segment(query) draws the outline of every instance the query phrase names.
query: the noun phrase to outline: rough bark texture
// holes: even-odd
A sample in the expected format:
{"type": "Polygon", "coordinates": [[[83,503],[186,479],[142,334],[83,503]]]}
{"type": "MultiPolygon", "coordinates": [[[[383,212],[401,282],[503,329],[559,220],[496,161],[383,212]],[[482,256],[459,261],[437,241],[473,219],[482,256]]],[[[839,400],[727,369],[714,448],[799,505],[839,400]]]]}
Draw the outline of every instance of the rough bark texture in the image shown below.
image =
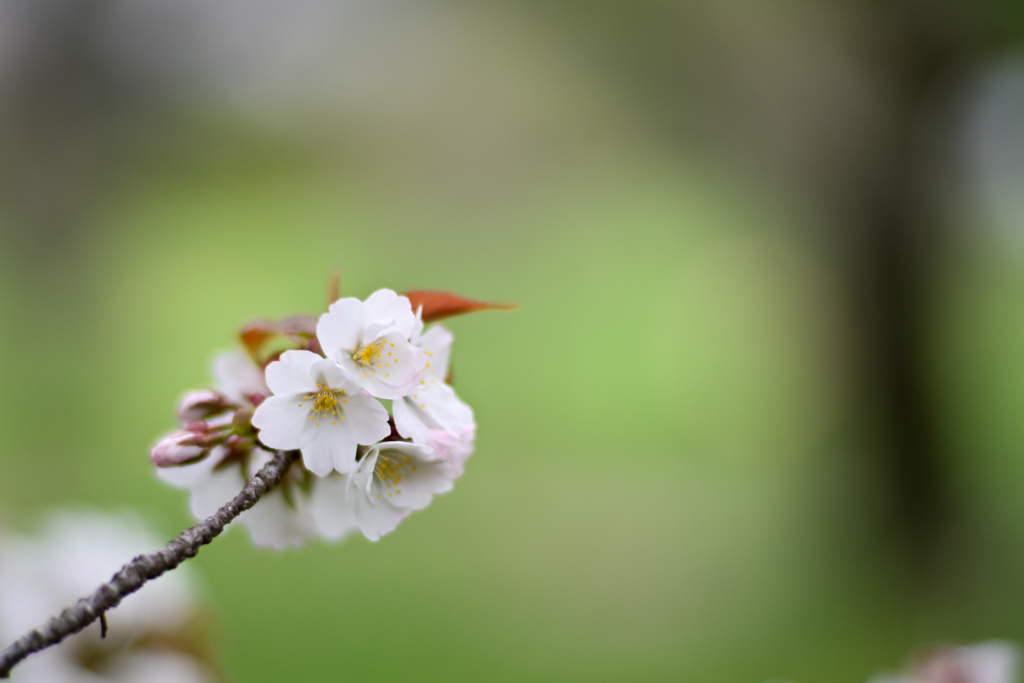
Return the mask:
{"type": "Polygon", "coordinates": [[[211,517],[184,531],[160,550],[134,558],[91,595],[81,599],[39,628],[27,633],[0,654],[0,678],[8,678],[12,668],[31,654],[56,644],[104,616],[105,612],[117,606],[124,597],[136,591],[149,581],[174,568],[187,559],[196,555],[202,546],[212,541],[237,516],[254,505],[267,492],[279,483],[298,456],[298,452],[280,452],[246,484],[240,493],[211,517]]]}

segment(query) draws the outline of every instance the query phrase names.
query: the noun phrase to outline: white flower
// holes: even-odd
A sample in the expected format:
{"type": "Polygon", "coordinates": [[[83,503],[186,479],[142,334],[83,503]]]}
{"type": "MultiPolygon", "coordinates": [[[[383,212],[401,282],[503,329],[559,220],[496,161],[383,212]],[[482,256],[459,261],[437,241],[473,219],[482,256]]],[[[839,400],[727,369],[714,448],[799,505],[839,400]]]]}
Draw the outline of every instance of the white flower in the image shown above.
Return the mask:
{"type": "Polygon", "coordinates": [[[305,467],[319,476],[325,476],[333,470],[343,473],[351,471],[355,464],[357,444],[371,444],[391,434],[387,410],[352,382],[335,362],[308,351],[286,351],[279,360],[272,363],[266,368],[266,381],[273,394],[257,407],[252,419],[253,426],[259,429],[259,440],[270,448],[286,450],[301,449],[305,467]]]}
{"type": "MultiPolygon", "coordinates": [[[[99,624],[90,625],[86,632],[37,654],[17,666],[12,679],[26,683],[89,683],[143,681],[165,683],[200,683],[216,680],[207,666],[190,653],[203,643],[191,633],[196,611],[187,567],[180,567],[140,592],[129,596],[109,616],[110,630],[105,640],[99,637],[99,624]]],[[[38,537],[3,536],[0,540],[0,638],[6,645],[107,581],[130,557],[159,548],[161,544],[132,514],[109,515],[86,510],[76,510],[53,515],[38,537]]]]}
{"type": "Polygon", "coordinates": [[[384,442],[373,446],[363,456],[354,472],[346,476],[334,476],[318,480],[311,496],[311,508],[318,530],[327,538],[340,538],[357,527],[372,542],[395,528],[401,520],[411,512],[428,506],[434,496],[452,489],[452,478],[444,460],[437,458],[430,447],[406,442],[384,442]]]}
{"type": "Polygon", "coordinates": [[[873,678],[870,683],[945,683],[949,682],[964,683],[1015,683],[1019,680],[1020,662],[1019,648],[1009,642],[989,641],[967,646],[942,646],[934,647],[914,658],[907,673],[902,675],[884,675],[873,678]]]}
{"type": "Polygon", "coordinates": [[[442,326],[436,325],[420,337],[415,329],[412,341],[421,348],[426,359],[424,370],[419,382],[410,394],[393,402],[393,410],[396,428],[403,437],[410,438],[416,443],[427,444],[431,430],[443,430],[459,435],[470,426],[474,426],[473,410],[458,398],[451,386],[445,382],[448,371],[450,348],[454,336],[442,326]]]}
{"type": "Polygon", "coordinates": [[[424,362],[421,354],[409,341],[416,321],[408,299],[388,289],[382,289],[371,295],[365,303],[353,298],[341,299],[330,306],[329,311],[321,316],[317,326],[317,338],[326,356],[339,364],[358,384],[376,398],[397,399],[412,391],[420,377],[424,362]]]}

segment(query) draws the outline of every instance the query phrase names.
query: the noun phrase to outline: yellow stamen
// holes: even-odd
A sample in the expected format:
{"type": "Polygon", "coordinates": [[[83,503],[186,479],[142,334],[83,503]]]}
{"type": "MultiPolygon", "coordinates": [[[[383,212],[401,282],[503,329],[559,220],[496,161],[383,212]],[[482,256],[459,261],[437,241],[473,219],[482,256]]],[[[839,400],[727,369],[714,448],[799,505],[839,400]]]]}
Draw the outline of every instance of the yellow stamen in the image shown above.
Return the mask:
{"type": "MultiPolygon", "coordinates": [[[[346,419],[341,414],[341,409],[337,397],[338,394],[344,393],[343,391],[335,392],[325,385],[318,384],[318,391],[315,395],[307,396],[305,400],[313,400],[313,405],[311,409],[310,420],[314,421],[315,425],[319,426],[319,419],[328,417],[346,419]]],[[[331,424],[337,424],[337,419],[333,419],[331,424]]]]}
{"type": "Polygon", "coordinates": [[[367,367],[371,367],[380,360],[381,352],[385,342],[378,340],[353,351],[351,355],[351,359],[360,365],[367,367]]]}

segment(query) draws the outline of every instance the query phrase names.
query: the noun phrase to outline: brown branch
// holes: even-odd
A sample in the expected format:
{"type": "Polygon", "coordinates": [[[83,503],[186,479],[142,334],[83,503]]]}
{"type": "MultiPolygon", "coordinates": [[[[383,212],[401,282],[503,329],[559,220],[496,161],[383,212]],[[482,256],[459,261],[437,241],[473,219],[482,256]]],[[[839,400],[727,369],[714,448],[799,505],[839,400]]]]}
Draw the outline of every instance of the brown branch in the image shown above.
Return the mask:
{"type": "Polygon", "coordinates": [[[239,494],[209,518],[184,531],[160,550],[136,557],[115,574],[110,581],[102,585],[90,596],[84,597],[39,628],[24,635],[0,654],[0,678],[7,679],[12,668],[31,654],[51,646],[80,631],[97,619],[102,619],[105,612],[117,606],[124,597],[138,590],[147,582],[174,568],[187,559],[196,555],[202,546],[212,541],[237,516],[254,505],[266,493],[279,484],[290,467],[298,459],[298,451],[280,452],[247,483],[239,494]]]}

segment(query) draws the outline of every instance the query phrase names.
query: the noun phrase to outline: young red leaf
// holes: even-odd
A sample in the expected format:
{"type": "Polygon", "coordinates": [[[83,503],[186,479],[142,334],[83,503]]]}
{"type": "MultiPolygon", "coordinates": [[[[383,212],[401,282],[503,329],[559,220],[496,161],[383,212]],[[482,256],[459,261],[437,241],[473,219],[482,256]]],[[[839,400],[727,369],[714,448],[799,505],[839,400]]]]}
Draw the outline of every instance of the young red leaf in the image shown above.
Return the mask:
{"type": "Polygon", "coordinates": [[[511,310],[519,307],[513,304],[499,304],[470,300],[451,293],[418,290],[404,294],[409,298],[413,311],[422,306],[422,321],[427,323],[461,314],[484,310],[511,310]]]}
{"type": "Polygon", "coordinates": [[[304,348],[316,334],[316,317],[296,316],[279,322],[269,321],[256,321],[245,326],[239,334],[240,341],[254,361],[262,367],[274,359],[286,348],[304,348]]]}

